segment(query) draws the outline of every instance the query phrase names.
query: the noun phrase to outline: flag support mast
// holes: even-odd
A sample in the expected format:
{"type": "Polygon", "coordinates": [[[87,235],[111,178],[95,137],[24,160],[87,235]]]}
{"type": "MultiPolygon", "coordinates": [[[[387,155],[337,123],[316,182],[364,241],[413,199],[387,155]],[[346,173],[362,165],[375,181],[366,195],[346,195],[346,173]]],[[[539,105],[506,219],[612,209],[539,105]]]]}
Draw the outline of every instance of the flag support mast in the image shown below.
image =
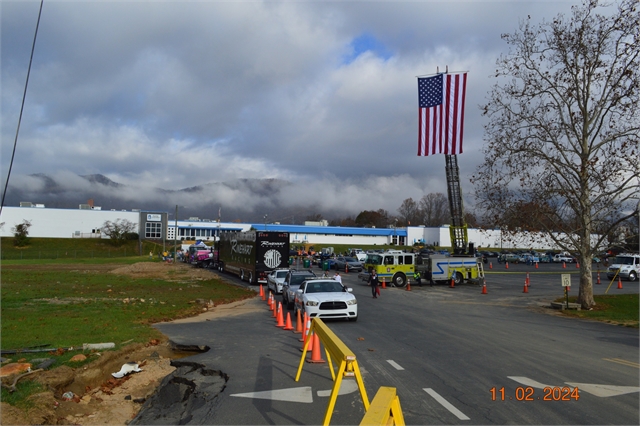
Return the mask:
{"type": "MultiPolygon", "coordinates": [[[[447,182],[447,188],[451,219],[450,230],[451,245],[455,256],[467,254],[468,239],[467,225],[464,219],[463,203],[457,158],[457,153],[462,153],[462,133],[464,117],[464,104],[466,81],[466,72],[458,72],[454,74],[465,74],[461,79],[448,76],[438,80],[438,76],[450,74],[447,65],[444,73],[440,73],[438,66],[435,74],[418,77],[420,114],[419,115],[419,146],[418,155],[428,155],[442,152],[445,156],[445,170],[447,182]]],[[[474,247],[470,246],[468,254],[474,256],[474,247]]]]}

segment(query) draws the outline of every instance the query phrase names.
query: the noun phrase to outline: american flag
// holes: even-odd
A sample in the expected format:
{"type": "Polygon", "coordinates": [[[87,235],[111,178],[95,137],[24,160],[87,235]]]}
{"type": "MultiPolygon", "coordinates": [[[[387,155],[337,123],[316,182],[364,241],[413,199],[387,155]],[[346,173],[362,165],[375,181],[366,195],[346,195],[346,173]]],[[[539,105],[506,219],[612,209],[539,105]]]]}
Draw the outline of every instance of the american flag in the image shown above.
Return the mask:
{"type": "Polygon", "coordinates": [[[464,113],[467,73],[457,74],[439,74],[432,77],[418,78],[419,104],[419,123],[418,156],[425,156],[442,153],[447,154],[462,154],[464,113]]]}

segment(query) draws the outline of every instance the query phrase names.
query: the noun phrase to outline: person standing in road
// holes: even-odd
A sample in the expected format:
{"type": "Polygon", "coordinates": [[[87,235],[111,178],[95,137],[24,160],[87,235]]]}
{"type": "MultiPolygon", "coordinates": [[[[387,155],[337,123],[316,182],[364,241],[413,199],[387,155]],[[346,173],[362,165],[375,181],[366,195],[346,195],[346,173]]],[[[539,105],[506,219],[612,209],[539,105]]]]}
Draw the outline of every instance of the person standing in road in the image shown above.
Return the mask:
{"type": "Polygon", "coordinates": [[[369,285],[371,286],[373,298],[377,298],[377,296],[379,293],[378,287],[379,283],[378,277],[375,271],[376,270],[372,271],[370,276],[369,279],[369,285]]]}
{"type": "Polygon", "coordinates": [[[342,285],[342,279],[340,275],[339,271],[336,271],[336,273],[333,278],[337,281],[341,283],[342,285]]]}

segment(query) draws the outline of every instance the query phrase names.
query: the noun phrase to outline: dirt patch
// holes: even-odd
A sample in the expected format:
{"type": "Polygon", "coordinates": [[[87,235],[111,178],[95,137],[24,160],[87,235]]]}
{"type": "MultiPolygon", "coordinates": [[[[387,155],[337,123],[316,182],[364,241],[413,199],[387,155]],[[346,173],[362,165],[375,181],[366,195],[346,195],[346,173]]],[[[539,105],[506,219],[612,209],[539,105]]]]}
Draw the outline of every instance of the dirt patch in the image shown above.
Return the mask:
{"type": "MultiPolygon", "coordinates": [[[[137,415],[143,402],[153,394],[164,378],[176,369],[170,365],[171,360],[189,355],[174,350],[166,340],[128,346],[118,351],[95,352],[89,355],[96,360],[81,367],[75,368],[64,366],[31,375],[21,380],[37,380],[50,390],[31,396],[29,400],[30,409],[22,410],[3,402],[0,406],[0,424],[8,425],[59,424],[72,424],[93,425],[102,424],[125,425],[137,415]],[[136,362],[142,371],[130,374],[121,379],[115,379],[111,374],[119,371],[125,363],[136,362]],[[68,392],[73,392],[72,400],[65,400],[63,395],[68,392]]],[[[127,266],[111,265],[84,265],[80,268],[76,265],[54,265],[58,269],[102,272],[141,278],[153,278],[174,281],[196,281],[218,278],[218,275],[209,270],[198,269],[186,264],[171,264],[156,262],[142,262],[127,266]]],[[[197,317],[184,319],[179,321],[207,321],[218,317],[240,314],[258,309],[258,297],[219,306],[197,317]]]]}
{"type": "Polygon", "coordinates": [[[208,269],[196,268],[190,265],[179,262],[175,264],[171,263],[149,262],[142,262],[125,266],[118,266],[117,268],[107,271],[112,274],[121,275],[137,278],[146,278],[161,279],[169,281],[188,281],[209,280],[219,278],[218,274],[208,269]]]}

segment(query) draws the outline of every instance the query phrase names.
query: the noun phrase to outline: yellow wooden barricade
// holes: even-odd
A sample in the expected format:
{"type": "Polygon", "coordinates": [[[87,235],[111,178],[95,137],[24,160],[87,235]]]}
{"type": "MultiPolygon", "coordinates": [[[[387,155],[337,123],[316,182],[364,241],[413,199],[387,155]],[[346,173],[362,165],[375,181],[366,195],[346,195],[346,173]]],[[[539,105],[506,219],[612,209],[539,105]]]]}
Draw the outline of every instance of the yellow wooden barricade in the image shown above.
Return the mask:
{"type": "Polygon", "coordinates": [[[373,426],[392,425],[403,426],[405,425],[403,416],[400,405],[399,398],[396,393],[396,388],[390,387],[380,387],[364,416],[359,426],[373,426]]]}
{"type": "MultiPolygon", "coordinates": [[[[331,373],[334,382],[324,420],[323,425],[329,425],[331,417],[339,391],[343,377],[355,377],[363,402],[365,412],[369,409],[370,404],[355,355],[326,325],[320,318],[314,318],[308,333],[309,337],[313,332],[318,336],[324,347],[331,373]],[[337,374],[334,368],[332,358],[338,366],[337,374]]],[[[304,346],[303,351],[295,381],[299,380],[305,360],[310,338],[308,338],[304,346]]]]}

